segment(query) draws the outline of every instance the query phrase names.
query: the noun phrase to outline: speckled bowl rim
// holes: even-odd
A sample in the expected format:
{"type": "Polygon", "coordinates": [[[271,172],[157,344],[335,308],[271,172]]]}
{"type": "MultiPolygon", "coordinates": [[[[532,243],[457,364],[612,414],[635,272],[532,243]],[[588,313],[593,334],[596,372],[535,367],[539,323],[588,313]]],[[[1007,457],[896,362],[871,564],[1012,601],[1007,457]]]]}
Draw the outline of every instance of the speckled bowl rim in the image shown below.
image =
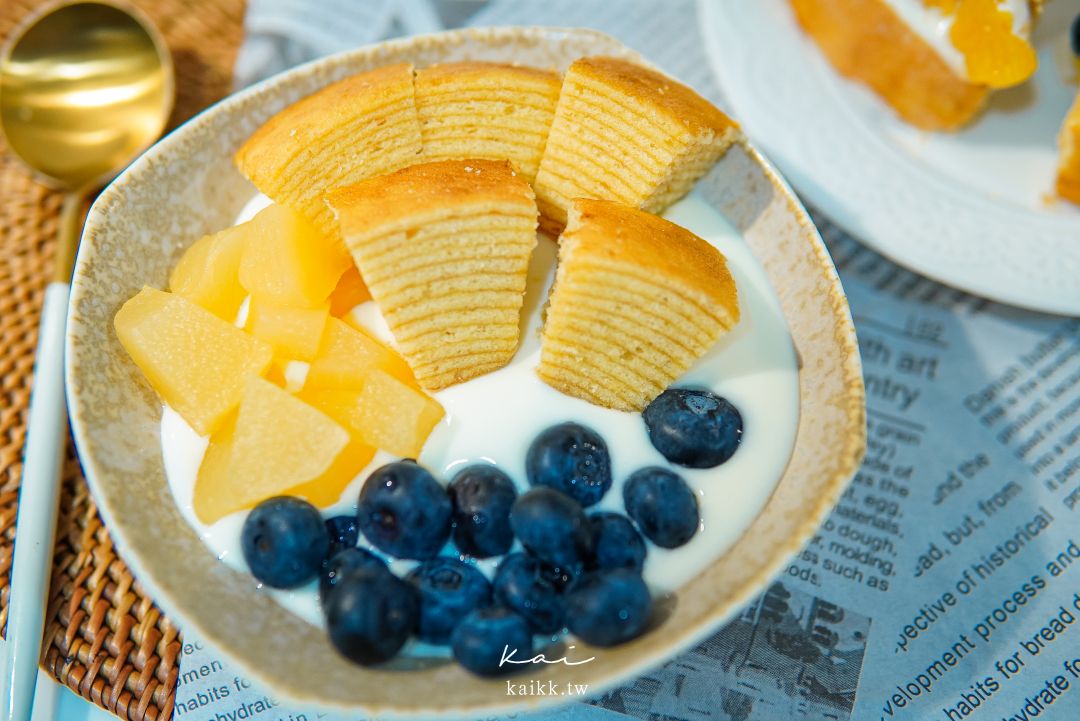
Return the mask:
{"type": "MultiPolygon", "coordinates": [[[[109,214],[124,211],[123,200],[154,164],[167,163],[171,154],[184,154],[186,139],[219,115],[232,113],[312,76],[414,50],[421,52],[476,44],[492,47],[518,43],[533,46],[569,42],[598,47],[603,52],[641,59],[611,37],[589,30],[559,28],[489,28],[455,31],[388,42],[329,57],[295,68],[229,97],[204,111],[154,146],[103,191],[88,216],[74,277],[68,319],[66,378],[73,433],[88,483],[120,555],[162,610],[183,628],[190,628],[250,678],[272,690],[279,699],[309,708],[400,717],[471,717],[531,709],[571,700],[560,697],[506,697],[503,683],[475,679],[454,666],[405,673],[353,667],[352,671],[333,670],[368,692],[341,696],[297,686],[290,673],[265,669],[261,655],[242,645],[218,620],[193,614],[192,592],[170,583],[168,563],[153,556],[162,550],[142,548],[132,540],[142,519],[124,519],[118,509],[124,489],[110,473],[110,447],[95,447],[91,403],[99,402],[90,361],[118,350],[90,347],[103,330],[89,326],[111,290],[94,286],[97,265],[107,263],[109,248],[124,239],[109,237],[109,214]]],[[[759,592],[813,535],[856,472],[866,445],[865,398],[857,341],[845,295],[830,256],[804,208],[773,166],[747,141],[740,142],[744,167],[732,171],[768,184],[786,206],[787,217],[780,218],[805,257],[812,293],[801,300],[787,298],[780,274],[767,271],[790,321],[792,302],[818,302],[822,323],[807,343],[836,353],[813,364],[825,363],[831,390],[826,397],[808,399],[837,426],[830,444],[800,448],[806,427],[805,352],[796,342],[804,363],[800,378],[800,429],[791,460],[770,502],[732,550],[685,587],[686,598],[679,600],[697,614],[689,627],[669,628],[661,639],[655,631],[616,649],[588,649],[604,664],[591,664],[568,675],[562,668],[548,667],[525,678],[588,681],[592,696],[636,676],[707,637],[759,592]],[[789,501],[780,491],[796,463],[822,464],[811,480],[816,492],[804,500],[797,490],[789,501]],[[737,550],[753,568],[725,568],[725,560],[737,550]],[[723,589],[723,602],[710,604],[709,590],[723,589]],[[769,535],[774,522],[782,523],[780,537],[769,535]]],[[[275,614],[258,599],[252,599],[251,613],[275,614]]],[[[303,632],[289,626],[287,617],[276,616],[285,634],[303,632]]],[[[731,202],[733,215],[743,212],[736,196],[719,202],[731,202]]],[[[214,571],[212,582],[236,572],[214,571]]],[[[156,450],[160,465],[160,441],[156,450]]]]}

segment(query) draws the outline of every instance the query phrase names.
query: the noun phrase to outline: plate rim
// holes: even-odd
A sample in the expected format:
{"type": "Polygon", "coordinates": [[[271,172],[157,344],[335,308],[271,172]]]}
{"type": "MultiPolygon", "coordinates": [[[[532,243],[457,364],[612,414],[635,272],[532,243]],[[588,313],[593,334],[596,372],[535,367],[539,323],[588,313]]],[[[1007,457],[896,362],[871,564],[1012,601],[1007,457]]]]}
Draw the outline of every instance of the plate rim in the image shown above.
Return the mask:
{"type": "MultiPolygon", "coordinates": [[[[1073,296],[1051,294],[1037,288],[1009,285],[1010,269],[999,263],[993,277],[982,271],[968,275],[947,257],[906,252],[905,239],[890,237],[897,232],[887,216],[895,213],[881,204],[873,208],[861,207],[851,201],[830,175],[810,167],[809,160],[770,133],[756,134],[751,126],[755,142],[764,147],[801,194],[862,243],[901,266],[940,283],[982,298],[1027,310],[1060,315],[1080,315],[1080,290],[1073,296]]],[[[1035,230],[1049,234],[1076,234],[1076,257],[1068,260],[1073,266],[1080,265],[1080,218],[1046,215],[1030,208],[996,207],[978,190],[978,204],[952,187],[949,179],[875,134],[875,143],[860,143],[859,148],[875,159],[890,158],[893,168],[902,168],[923,199],[929,199],[931,191],[922,187],[919,182],[951,196],[954,211],[970,220],[980,211],[993,213],[1020,236],[1035,230]]],[[[735,113],[746,124],[747,110],[760,105],[729,61],[724,41],[743,36],[734,32],[721,36],[725,23],[724,8],[731,0],[696,0],[702,38],[712,70],[735,113]]],[[[867,88],[838,74],[797,26],[795,30],[801,36],[790,52],[800,56],[813,55],[806,64],[824,68],[823,82],[834,81],[841,92],[863,90],[888,113],[892,110],[867,88]]],[[[947,237],[949,223],[940,215],[928,214],[916,203],[894,214],[919,216],[929,233],[947,237]]],[[[873,128],[846,106],[832,117],[848,116],[849,128],[873,133],[873,128]]],[[[768,3],[785,6],[780,10],[791,13],[786,0],[767,0],[759,5],[764,9],[768,3]]],[[[772,57],[770,52],[760,52],[756,57],[772,57]]],[[[938,247],[940,243],[929,243],[922,248],[938,247]]],[[[857,132],[844,137],[858,137],[857,132]]]]}

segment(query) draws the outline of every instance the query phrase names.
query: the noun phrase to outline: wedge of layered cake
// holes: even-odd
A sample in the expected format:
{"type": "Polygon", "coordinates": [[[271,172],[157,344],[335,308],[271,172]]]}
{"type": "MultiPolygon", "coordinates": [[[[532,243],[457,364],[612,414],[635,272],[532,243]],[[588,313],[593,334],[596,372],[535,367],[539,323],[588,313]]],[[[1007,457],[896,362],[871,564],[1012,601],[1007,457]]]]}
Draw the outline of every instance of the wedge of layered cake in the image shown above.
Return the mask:
{"type": "Polygon", "coordinates": [[[418,70],[415,79],[416,102],[420,124],[424,159],[429,160],[478,158],[495,160],[508,159],[529,184],[534,181],[552,122],[561,86],[561,76],[556,72],[534,68],[482,62],[460,62],[440,64],[418,70]]]}
{"type": "Polygon", "coordinates": [[[1037,57],[1030,43],[1031,25],[1041,5],[1040,0],[790,0],[796,19],[838,71],[869,86],[907,122],[927,130],[952,130],[964,126],[977,115],[994,89],[1015,86],[1030,77],[1037,67],[1037,57]]]}
{"type": "Polygon", "coordinates": [[[412,65],[397,64],[358,74],[330,85],[290,105],[271,118],[254,133],[235,155],[236,166],[257,188],[276,202],[304,215],[326,234],[336,235],[337,227],[332,214],[322,198],[327,191],[400,168],[417,161],[421,151],[420,129],[415,106],[412,65]]]}
{"type": "Polygon", "coordinates": [[[722,335],[737,323],[740,315],[736,287],[723,255],[707,242],[687,230],[657,216],[613,202],[580,199],[573,202],[565,232],[560,236],[558,265],[541,338],[540,378],[556,389],[598,405],[626,411],[639,411],[693,365],[722,335]]]}
{"type": "Polygon", "coordinates": [[[418,164],[335,191],[328,196],[328,204],[336,211],[342,235],[371,293],[419,383],[428,390],[438,390],[505,366],[516,352],[529,258],[536,243],[537,211],[531,187],[509,162],[472,159],[418,164]]]}
{"type": "Polygon", "coordinates": [[[613,200],[658,214],[689,191],[695,181],[705,173],[740,135],[737,124],[693,90],[656,71],[619,59],[607,57],[587,57],[574,62],[566,73],[548,140],[534,186],[545,229],[555,231],[565,224],[570,203],[575,197],[613,200]]]}

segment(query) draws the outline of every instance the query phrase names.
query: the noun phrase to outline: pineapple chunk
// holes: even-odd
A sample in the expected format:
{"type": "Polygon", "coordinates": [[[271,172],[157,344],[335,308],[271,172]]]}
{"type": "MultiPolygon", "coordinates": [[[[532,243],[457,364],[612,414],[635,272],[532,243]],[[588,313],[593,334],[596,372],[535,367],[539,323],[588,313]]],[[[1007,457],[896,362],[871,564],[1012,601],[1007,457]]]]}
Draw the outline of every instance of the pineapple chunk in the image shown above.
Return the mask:
{"type": "Polygon", "coordinates": [[[247,294],[239,279],[239,267],[246,240],[249,223],[245,223],[202,238],[189,247],[172,271],[169,280],[169,290],[190,300],[230,323],[235,320],[240,306],[247,294]]]}
{"type": "Polygon", "coordinates": [[[207,435],[215,431],[240,401],[248,377],[261,375],[270,364],[273,355],[271,347],[181,296],[146,287],[124,304],[114,317],[114,325],[120,341],[157,393],[200,434],[207,435]]]}
{"type": "Polygon", "coordinates": [[[311,363],[304,387],[328,387],[361,389],[372,369],[380,368],[414,389],[419,387],[409,367],[402,357],[391,348],[382,343],[363,330],[355,328],[336,318],[329,318],[318,352],[311,363]]]}
{"type": "Polygon", "coordinates": [[[401,457],[417,458],[434,426],[444,417],[444,411],[440,404],[422,392],[405,384],[385,371],[375,367],[368,369],[362,388],[321,388],[305,385],[300,397],[350,429],[366,443],[401,457]]]}
{"type": "Polygon", "coordinates": [[[250,302],[246,328],[252,335],[269,343],[277,355],[288,358],[310,361],[318,350],[328,317],[329,305],[325,303],[321,306],[313,309],[301,308],[279,307],[258,298],[253,297],[250,302]]]}
{"type": "Polygon", "coordinates": [[[341,244],[321,233],[299,215],[278,205],[271,205],[258,213],[250,222],[247,242],[240,262],[239,275],[241,284],[255,298],[280,306],[311,308],[322,305],[336,286],[343,273],[353,265],[352,258],[341,244]]]}
{"type": "Polygon", "coordinates": [[[340,318],[356,306],[371,299],[371,295],[357,268],[353,266],[347,270],[340,278],[336,287],[330,296],[330,314],[335,317],[340,318]]]}
{"type": "Polygon", "coordinates": [[[194,509],[201,522],[211,523],[233,512],[252,507],[261,501],[320,478],[334,466],[350,442],[349,433],[326,415],[262,378],[250,377],[246,384],[235,424],[228,424],[212,439],[197,478],[194,493],[194,509]]]}
{"type": "Polygon", "coordinates": [[[377,449],[354,437],[338,456],[329,469],[316,479],[287,490],[285,494],[303,497],[317,507],[324,508],[338,502],[347,487],[371,461],[377,449]]]}

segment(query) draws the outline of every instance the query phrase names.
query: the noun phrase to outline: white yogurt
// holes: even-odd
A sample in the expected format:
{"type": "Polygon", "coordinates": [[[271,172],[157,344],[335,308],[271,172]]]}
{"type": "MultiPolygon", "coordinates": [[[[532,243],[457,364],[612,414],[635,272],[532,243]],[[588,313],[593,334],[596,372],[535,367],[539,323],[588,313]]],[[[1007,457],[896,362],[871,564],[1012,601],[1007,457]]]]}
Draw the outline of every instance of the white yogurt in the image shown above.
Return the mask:
{"type": "MultiPolygon", "coordinates": [[[[949,36],[955,19],[952,15],[946,15],[939,8],[926,6],[923,0],[883,0],[908,27],[934,50],[957,76],[965,79],[969,77],[964,56],[955,46],[949,36]]],[[[1030,38],[1031,22],[1029,0],[997,0],[998,6],[1011,14],[1013,22],[1013,32],[1016,36],[1026,40],[1030,38]]]]}
{"type": "MultiPolygon", "coordinates": [[[[643,574],[655,595],[675,591],[733,545],[765,505],[786,465],[794,440],[798,415],[797,359],[779,305],[764,273],[736,231],[708,205],[692,195],[669,210],[664,216],[696,233],[724,252],[737,285],[742,314],[740,323],[675,385],[707,386],[732,402],[741,412],[745,425],[741,447],[728,462],[714,469],[692,470],[671,466],[650,444],[641,415],[602,408],[560,393],[540,381],[534,372],[539,360],[540,310],[554,276],[555,244],[542,237],[534,253],[523,314],[526,324],[518,353],[507,367],[434,394],[447,413],[427,442],[418,460],[445,481],[469,463],[490,463],[499,466],[525,491],[525,454],[532,440],[546,427],[569,419],[585,424],[603,435],[610,451],[614,484],[600,504],[588,510],[607,509],[623,512],[622,485],[631,472],[646,465],[670,466],[683,477],[698,495],[701,519],[700,531],[682,548],[668,550],[650,544],[643,574]]],[[[185,518],[219,559],[237,569],[246,570],[240,549],[240,531],[246,512],[235,513],[211,525],[200,523],[193,511],[192,497],[197,471],[207,443],[167,406],[162,419],[162,444],[165,469],[172,493],[185,518]]],[[[317,598],[317,583],[293,591],[261,590],[272,594],[283,605],[315,625],[324,625],[317,598]]],[[[344,492],[339,503],[323,512],[326,516],[355,512],[358,493],[369,472],[394,458],[380,451],[372,463],[344,492]]],[[[382,338],[392,338],[376,306],[369,302],[355,308],[352,315],[382,338]]],[[[391,567],[402,573],[415,562],[395,561],[391,567]]],[[[490,576],[497,559],[477,564],[490,576]]],[[[241,220],[266,201],[256,200],[246,208],[241,220]]]]}

